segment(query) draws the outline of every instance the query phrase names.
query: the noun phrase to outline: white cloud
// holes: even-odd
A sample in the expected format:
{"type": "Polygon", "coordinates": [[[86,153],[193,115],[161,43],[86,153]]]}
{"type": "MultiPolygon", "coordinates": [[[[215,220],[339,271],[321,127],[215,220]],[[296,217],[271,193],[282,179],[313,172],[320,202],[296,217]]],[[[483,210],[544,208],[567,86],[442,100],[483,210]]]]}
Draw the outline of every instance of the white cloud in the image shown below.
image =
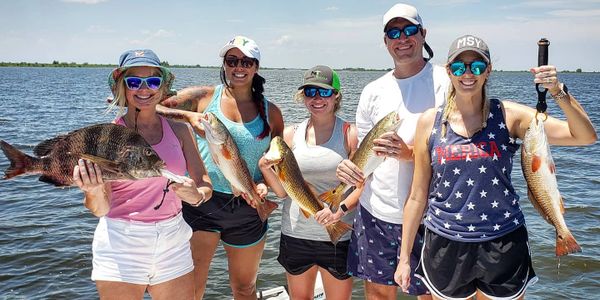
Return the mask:
{"type": "Polygon", "coordinates": [[[325,11],[335,11],[339,10],[339,8],[335,6],[331,6],[326,8],[325,7],[325,11]]]}
{"type": "Polygon", "coordinates": [[[158,42],[158,41],[168,39],[176,36],[174,32],[168,31],[163,29],[159,29],[159,30],[153,32],[149,31],[142,31],[141,35],[144,36],[140,39],[134,39],[129,41],[130,44],[135,45],[141,46],[142,45],[150,45],[150,44],[158,42]]]}
{"type": "Polygon", "coordinates": [[[61,0],[62,2],[71,3],[88,4],[92,5],[104,2],[106,2],[109,0],[61,0]]]}
{"type": "Polygon", "coordinates": [[[274,44],[278,45],[282,45],[286,44],[291,40],[291,36],[289,35],[283,35],[275,41],[274,44]]]}
{"type": "Polygon", "coordinates": [[[115,31],[115,30],[99,25],[91,25],[85,30],[89,33],[102,34],[110,33],[114,33],[115,31]]]}

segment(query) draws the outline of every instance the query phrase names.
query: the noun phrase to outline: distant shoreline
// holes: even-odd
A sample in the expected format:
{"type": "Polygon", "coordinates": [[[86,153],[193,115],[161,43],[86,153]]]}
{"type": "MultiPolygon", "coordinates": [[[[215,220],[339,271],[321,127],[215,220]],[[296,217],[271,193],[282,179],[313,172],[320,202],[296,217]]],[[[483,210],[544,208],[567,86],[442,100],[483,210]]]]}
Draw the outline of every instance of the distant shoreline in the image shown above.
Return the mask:
{"type": "MultiPolygon", "coordinates": [[[[55,61],[51,63],[27,62],[0,62],[0,67],[45,67],[68,68],[115,68],[118,66],[111,64],[97,64],[68,62],[61,62],[55,61]]],[[[196,65],[171,65],[166,62],[162,62],[161,65],[171,68],[189,68],[212,69],[217,69],[221,66],[203,66],[198,64],[196,65]]],[[[384,69],[377,69],[354,67],[346,67],[348,68],[336,69],[338,71],[390,71],[392,68],[384,69]]],[[[559,73],[600,73],[597,71],[583,71],[580,69],[574,70],[576,71],[566,70],[559,71],[559,73]]],[[[261,67],[261,69],[270,70],[306,70],[302,68],[281,68],[261,67]]],[[[527,70],[492,70],[495,72],[530,72],[527,70]]]]}

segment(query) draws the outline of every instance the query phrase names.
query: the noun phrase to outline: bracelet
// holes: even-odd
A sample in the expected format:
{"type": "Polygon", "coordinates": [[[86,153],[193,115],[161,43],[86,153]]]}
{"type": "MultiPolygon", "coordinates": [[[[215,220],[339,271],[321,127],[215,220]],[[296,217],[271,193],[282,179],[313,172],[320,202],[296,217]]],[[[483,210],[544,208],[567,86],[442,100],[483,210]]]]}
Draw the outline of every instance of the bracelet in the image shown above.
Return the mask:
{"type": "Polygon", "coordinates": [[[200,205],[206,201],[206,196],[204,191],[200,190],[199,191],[199,192],[202,196],[196,203],[192,204],[190,204],[191,206],[196,207],[200,206],[200,205]]]}
{"type": "Polygon", "coordinates": [[[568,89],[566,85],[564,84],[562,84],[562,85],[559,92],[555,94],[551,94],[552,97],[558,102],[566,100],[570,99],[569,98],[568,89]]]}

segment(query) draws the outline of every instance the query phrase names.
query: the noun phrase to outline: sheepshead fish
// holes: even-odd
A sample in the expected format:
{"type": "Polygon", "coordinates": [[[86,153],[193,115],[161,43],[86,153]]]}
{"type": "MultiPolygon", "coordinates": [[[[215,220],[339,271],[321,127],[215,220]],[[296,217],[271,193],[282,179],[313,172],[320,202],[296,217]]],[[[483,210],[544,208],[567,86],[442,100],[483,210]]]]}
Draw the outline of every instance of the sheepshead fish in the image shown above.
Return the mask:
{"type": "Polygon", "coordinates": [[[562,197],[559,192],[555,173],[555,167],[545,132],[542,120],[534,117],[531,122],[523,140],[521,155],[521,161],[523,173],[527,183],[528,191],[528,197],[533,205],[547,222],[554,226],[556,230],[556,256],[560,256],[581,251],[580,247],[565,223],[563,215],[565,211],[562,197]]]}
{"type": "Polygon", "coordinates": [[[227,128],[214,114],[206,112],[200,120],[203,125],[205,132],[205,137],[209,146],[209,150],[214,161],[230,184],[233,192],[235,196],[243,195],[248,202],[254,205],[262,221],[266,221],[268,217],[277,206],[275,202],[261,198],[256,191],[256,185],[245,162],[241,157],[239,150],[227,128]]]}
{"type": "MultiPolygon", "coordinates": [[[[375,124],[375,125],[367,134],[361,143],[359,147],[351,159],[354,164],[362,170],[365,177],[370,176],[379,165],[384,161],[385,157],[376,155],[375,150],[373,152],[374,140],[380,137],[383,133],[397,130],[402,123],[396,111],[393,111],[388,114],[375,124]]],[[[342,200],[342,196],[352,187],[344,183],[340,183],[335,189],[325,192],[318,197],[324,202],[327,203],[332,207],[337,208],[342,200]]]]}
{"type": "Polygon", "coordinates": [[[130,180],[161,176],[161,171],[164,167],[164,163],[157,154],[141,135],[127,127],[114,124],[99,124],[82,128],[41,142],[33,150],[34,156],[27,155],[5,141],[0,140],[0,147],[12,165],[5,171],[4,179],[26,174],[41,174],[40,181],[49,183],[60,187],[73,185],[72,176],[74,167],[80,158],[89,160],[99,165],[102,170],[103,179],[107,181],[126,179],[130,180]]]}
{"type": "MultiPolygon", "coordinates": [[[[319,211],[325,207],[318,199],[304,179],[301,173],[296,160],[291,150],[281,137],[276,137],[271,141],[269,150],[265,155],[266,159],[276,162],[274,166],[275,171],[286,192],[290,198],[298,204],[305,217],[313,216],[319,211]]],[[[333,243],[336,244],[340,238],[346,232],[351,229],[351,226],[343,222],[338,222],[325,227],[333,243]]]]}

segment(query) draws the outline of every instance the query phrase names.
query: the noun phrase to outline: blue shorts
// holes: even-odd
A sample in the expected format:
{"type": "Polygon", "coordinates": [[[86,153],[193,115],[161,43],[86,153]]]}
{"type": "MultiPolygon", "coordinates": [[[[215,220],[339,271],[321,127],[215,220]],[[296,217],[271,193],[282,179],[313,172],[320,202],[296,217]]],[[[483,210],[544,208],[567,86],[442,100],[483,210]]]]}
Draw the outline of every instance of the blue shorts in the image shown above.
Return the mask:
{"type": "Polygon", "coordinates": [[[222,242],[233,247],[241,248],[253,246],[261,241],[264,237],[268,228],[268,221],[262,222],[256,210],[252,207],[241,197],[235,197],[231,194],[222,193],[214,191],[210,200],[202,204],[198,207],[194,207],[184,202],[182,210],[184,219],[194,231],[203,231],[216,232],[220,233],[222,242]]]}
{"type": "MultiPolygon", "coordinates": [[[[366,209],[359,205],[358,211],[355,216],[352,234],[348,252],[348,273],[353,276],[360,278],[369,282],[386,285],[397,285],[394,280],[394,275],[399,257],[401,241],[402,225],[400,224],[388,223],[378,219],[370,214],[366,209]]],[[[411,266],[417,266],[423,243],[422,233],[425,228],[421,225],[418,231],[410,258],[411,266]]],[[[414,277],[414,269],[411,275],[411,285],[409,288],[409,294],[414,295],[420,295],[429,294],[427,289],[420,279],[414,277]]]]}

